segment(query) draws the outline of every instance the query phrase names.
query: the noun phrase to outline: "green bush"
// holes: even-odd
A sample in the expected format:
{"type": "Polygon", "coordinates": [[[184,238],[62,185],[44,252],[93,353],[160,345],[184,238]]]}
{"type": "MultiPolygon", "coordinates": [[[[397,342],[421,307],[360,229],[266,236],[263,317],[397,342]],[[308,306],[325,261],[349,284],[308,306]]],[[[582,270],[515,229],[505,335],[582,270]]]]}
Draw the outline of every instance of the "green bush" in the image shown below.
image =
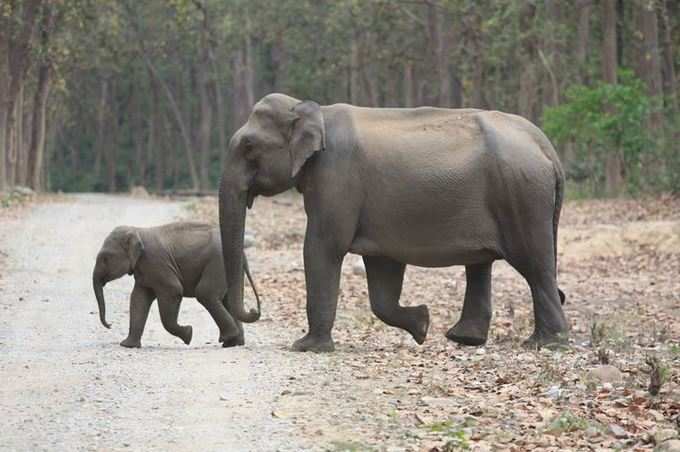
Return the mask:
{"type": "Polygon", "coordinates": [[[570,161],[566,162],[568,176],[581,181],[588,179],[594,191],[598,192],[601,188],[604,177],[604,163],[606,155],[611,152],[622,151],[628,192],[637,192],[642,188],[641,173],[641,165],[648,160],[644,155],[657,152],[656,137],[650,136],[647,123],[653,102],[645,93],[644,84],[629,71],[620,71],[618,84],[599,83],[593,86],[574,85],[565,92],[565,103],[545,110],[543,118],[543,127],[548,136],[559,146],[572,145],[575,152],[570,161]]]}

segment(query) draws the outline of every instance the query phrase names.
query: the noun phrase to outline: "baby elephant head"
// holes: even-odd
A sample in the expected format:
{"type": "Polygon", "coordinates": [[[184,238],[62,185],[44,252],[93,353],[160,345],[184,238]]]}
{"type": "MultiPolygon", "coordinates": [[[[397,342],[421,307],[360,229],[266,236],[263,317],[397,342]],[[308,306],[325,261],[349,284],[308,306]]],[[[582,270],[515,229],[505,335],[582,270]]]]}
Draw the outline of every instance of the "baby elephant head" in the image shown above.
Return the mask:
{"type": "Polygon", "coordinates": [[[99,309],[100,322],[108,329],[111,325],[106,320],[103,287],[109,282],[119,278],[126,274],[132,274],[136,265],[144,250],[144,246],[138,230],[131,227],[121,226],[114,229],[105,240],[97,256],[92,276],[93,286],[99,309]]]}

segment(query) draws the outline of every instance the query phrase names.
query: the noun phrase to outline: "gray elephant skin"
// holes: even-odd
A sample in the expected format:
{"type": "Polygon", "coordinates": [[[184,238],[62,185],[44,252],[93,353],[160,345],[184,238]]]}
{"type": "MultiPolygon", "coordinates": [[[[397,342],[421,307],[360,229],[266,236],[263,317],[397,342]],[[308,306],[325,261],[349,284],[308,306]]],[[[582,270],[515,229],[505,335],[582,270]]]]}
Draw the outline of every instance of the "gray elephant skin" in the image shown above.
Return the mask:
{"type": "MultiPolygon", "coordinates": [[[[116,227],[105,240],[97,256],[92,276],[94,292],[98,303],[100,320],[105,327],[110,328],[110,324],[106,321],[105,303],[103,288],[106,284],[127,274],[134,275],[135,283],[130,298],[130,320],[128,337],[119,344],[125,347],[137,348],[141,346],[141,339],[151,304],[157,299],[161,320],[165,329],[188,345],[192,338],[192,327],[177,324],[182,297],[195,298],[210,313],[220,330],[219,340],[225,347],[244,344],[244,336],[241,323],[228,312],[224,299],[227,289],[224,277],[224,269],[219,229],[209,224],[194,222],[176,222],[156,227],[142,228],[127,226],[116,227]]],[[[258,310],[260,302],[248,268],[247,260],[244,255],[239,261],[247,274],[257,300],[258,310]]]]}
{"type": "Polygon", "coordinates": [[[526,343],[540,345],[565,340],[569,329],[561,305],[563,297],[556,280],[556,240],[564,187],[564,173],[553,146],[539,128],[520,116],[500,112],[470,109],[412,108],[366,108],[343,104],[324,106],[280,94],[268,94],[255,105],[247,121],[232,137],[227,150],[219,193],[220,222],[230,310],[236,318],[247,323],[258,319],[257,312],[244,310],[242,260],[246,210],[258,195],[273,196],[295,186],[303,196],[307,222],[303,253],[306,280],[308,332],[292,345],[296,351],[332,351],[334,347],[331,332],[335,319],[342,262],[347,252],[361,255],[365,263],[371,309],[383,322],[408,331],[418,343],[424,342],[430,322],[427,306],[403,307],[399,303],[406,264],[426,267],[465,266],[467,283],[461,318],[445,335],[460,344],[479,345],[486,342],[491,318],[491,273],[494,260],[504,259],[528,281],[533,299],[534,331],[526,343]]]}

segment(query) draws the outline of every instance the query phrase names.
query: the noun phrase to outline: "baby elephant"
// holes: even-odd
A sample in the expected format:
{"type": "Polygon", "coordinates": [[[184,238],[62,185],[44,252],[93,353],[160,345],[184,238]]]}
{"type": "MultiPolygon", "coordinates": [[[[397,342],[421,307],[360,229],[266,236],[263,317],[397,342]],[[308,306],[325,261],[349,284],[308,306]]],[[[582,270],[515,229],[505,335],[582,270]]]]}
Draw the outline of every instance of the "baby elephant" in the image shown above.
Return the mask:
{"type": "MultiPolygon", "coordinates": [[[[140,341],[152,302],[157,298],[162,324],[167,331],[189,344],[192,338],[192,326],[179,326],[177,320],[182,297],[196,298],[208,311],[220,329],[220,341],[225,347],[244,344],[244,337],[241,323],[235,320],[227,310],[223,301],[226,291],[225,277],[219,228],[204,223],[192,222],[176,222],[157,227],[143,228],[124,226],[116,227],[105,240],[98,254],[93,272],[93,287],[98,304],[101,323],[106,327],[111,328],[106,320],[103,288],[105,284],[126,274],[134,275],[135,283],[130,299],[130,321],[128,337],[119,344],[125,347],[141,347],[140,341]]],[[[255,294],[259,312],[260,302],[244,255],[244,269],[255,294]]]]}

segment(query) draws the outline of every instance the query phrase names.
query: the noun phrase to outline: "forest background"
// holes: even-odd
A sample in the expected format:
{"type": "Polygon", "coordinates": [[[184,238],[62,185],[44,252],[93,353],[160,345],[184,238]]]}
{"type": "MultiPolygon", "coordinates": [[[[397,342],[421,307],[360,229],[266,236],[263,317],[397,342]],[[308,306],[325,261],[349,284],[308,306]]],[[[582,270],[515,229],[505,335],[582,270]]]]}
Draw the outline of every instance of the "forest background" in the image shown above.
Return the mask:
{"type": "Polygon", "coordinates": [[[555,143],[568,175],[568,196],[577,197],[680,191],[680,117],[678,109],[677,76],[680,42],[680,3],[669,0],[163,0],[0,0],[0,191],[22,184],[41,191],[126,191],[137,185],[158,193],[170,190],[209,191],[215,188],[229,137],[246,119],[253,104],[264,94],[277,91],[326,104],[341,102],[378,107],[426,105],[491,109],[520,114],[540,125],[555,143]]]}

